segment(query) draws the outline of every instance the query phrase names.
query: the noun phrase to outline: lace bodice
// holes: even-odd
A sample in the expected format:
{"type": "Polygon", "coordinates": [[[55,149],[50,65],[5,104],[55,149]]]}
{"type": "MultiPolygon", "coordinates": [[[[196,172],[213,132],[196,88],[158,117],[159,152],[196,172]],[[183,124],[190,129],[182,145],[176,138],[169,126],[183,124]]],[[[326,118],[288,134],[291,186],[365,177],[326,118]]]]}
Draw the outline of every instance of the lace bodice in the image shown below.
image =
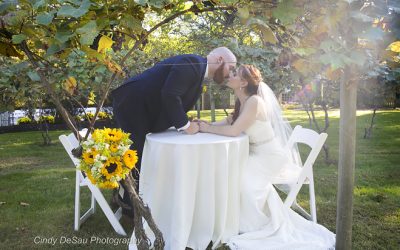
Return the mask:
{"type": "Polygon", "coordinates": [[[249,143],[254,144],[268,141],[274,138],[275,134],[270,121],[266,121],[256,120],[245,132],[249,137],[249,143]]]}

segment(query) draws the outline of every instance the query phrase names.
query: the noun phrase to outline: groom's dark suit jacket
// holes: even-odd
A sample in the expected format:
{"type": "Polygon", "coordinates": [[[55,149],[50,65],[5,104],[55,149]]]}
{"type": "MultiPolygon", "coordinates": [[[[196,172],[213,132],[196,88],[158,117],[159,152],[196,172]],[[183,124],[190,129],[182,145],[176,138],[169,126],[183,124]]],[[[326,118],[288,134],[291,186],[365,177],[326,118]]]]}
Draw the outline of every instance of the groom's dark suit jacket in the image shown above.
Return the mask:
{"type": "Polygon", "coordinates": [[[171,57],[158,63],[151,68],[136,76],[130,78],[122,85],[112,92],[114,115],[118,125],[125,131],[131,133],[131,138],[133,141],[133,148],[138,150],[139,161],[141,157],[146,134],[150,132],[157,132],[165,130],[172,126],[176,128],[180,128],[187,124],[188,120],[186,113],[194,106],[201,93],[202,87],[202,83],[205,73],[207,60],[201,56],[190,54],[171,57]]]}

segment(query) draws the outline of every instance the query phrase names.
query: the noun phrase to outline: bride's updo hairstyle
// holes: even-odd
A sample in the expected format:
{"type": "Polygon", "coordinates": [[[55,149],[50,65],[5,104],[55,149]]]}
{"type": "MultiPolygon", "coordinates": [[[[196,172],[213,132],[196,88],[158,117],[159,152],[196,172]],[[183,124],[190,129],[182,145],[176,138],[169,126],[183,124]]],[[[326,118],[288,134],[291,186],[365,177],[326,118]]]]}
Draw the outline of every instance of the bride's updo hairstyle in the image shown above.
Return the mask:
{"type": "MultiPolygon", "coordinates": [[[[247,65],[241,65],[237,71],[240,77],[244,80],[248,82],[248,84],[244,89],[245,92],[250,96],[255,95],[257,94],[259,85],[262,81],[261,73],[260,72],[255,66],[246,64],[247,65]]],[[[232,124],[235,122],[239,115],[240,109],[240,102],[238,98],[235,103],[235,106],[232,118],[232,124]]]]}

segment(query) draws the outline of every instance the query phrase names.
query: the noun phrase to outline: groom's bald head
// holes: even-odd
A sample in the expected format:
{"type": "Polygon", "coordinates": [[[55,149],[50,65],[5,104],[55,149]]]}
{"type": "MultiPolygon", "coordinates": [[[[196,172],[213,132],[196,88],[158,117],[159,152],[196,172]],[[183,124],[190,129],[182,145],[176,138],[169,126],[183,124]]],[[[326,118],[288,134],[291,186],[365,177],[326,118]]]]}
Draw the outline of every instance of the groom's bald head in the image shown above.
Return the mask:
{"type": "Polygon", "coordinates": [[[229,69],[231,68],[235,68],[236,66],[236,57],[232,52],[232,51],[225,47],[219,47],[212,50],[207,57],[208,65],[209,69],[209,73],[208,77],[213,79],[216,82],[220,84],[223,83],[224,79],[228,77],[229,75],[229,69]]]}
{"type": "Polygon", "coordinates": [[[213,49],[209,54],[209,55],[213,55],[218,57],[222,57],[224,59],[225,63],[235,63],[236,65],[236,58],[232,51],[225,47],[220,47],[213,49]]]}

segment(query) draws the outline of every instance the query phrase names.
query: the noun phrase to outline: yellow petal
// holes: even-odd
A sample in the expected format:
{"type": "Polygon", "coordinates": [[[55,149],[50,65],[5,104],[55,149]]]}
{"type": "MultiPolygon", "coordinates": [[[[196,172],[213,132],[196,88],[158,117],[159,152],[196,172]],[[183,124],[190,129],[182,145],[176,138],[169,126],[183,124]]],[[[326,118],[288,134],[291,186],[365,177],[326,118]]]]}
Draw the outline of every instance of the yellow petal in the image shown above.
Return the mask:
{"type": "Polygon", "coordinates": [[[400,53],[400,41],[398,41],[391,43],[388,47],[388,49],[394,52],[400,53]]]}
{"type": "Polygon", "coordinates": [[[64,84],[64,88],[68,93],[72,95],[73,94],[76,87],[77,86],[77,82],[75,78],[71,76],[72,77],[68,77],[65,81],[64,84]]]}
{"type": "Polygon", "coordinates": [[[99,41],[98,47],[97,51],[100,53],[104,53],[108,48],[109,50],[114,42],[110,37],[106,36],[102,36],[99,41]]]}

